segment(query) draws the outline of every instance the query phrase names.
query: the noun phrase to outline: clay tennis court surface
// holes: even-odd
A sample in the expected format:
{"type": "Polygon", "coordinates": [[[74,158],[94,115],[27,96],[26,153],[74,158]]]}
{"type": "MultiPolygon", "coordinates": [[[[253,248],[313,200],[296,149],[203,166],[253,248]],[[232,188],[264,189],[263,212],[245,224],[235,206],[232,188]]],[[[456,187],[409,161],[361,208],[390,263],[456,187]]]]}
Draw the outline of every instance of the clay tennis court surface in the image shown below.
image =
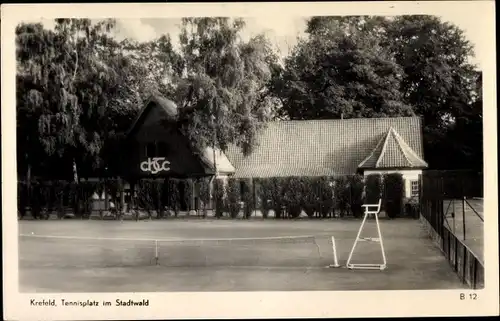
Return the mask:
{"type": "Polygon", "coordinates": [[[445,226],[461,241],[469,248],[480,261],[484,263],[484,203],[483,199],[468,199],[465,201],[458,199],[448,199],[443,201],[443,211],[446,217],[445,226]]]}
{"type": "MultiPolygon", "coordinates": [[[[418,220],[404,219],[390,220],[380,219],[388,266],[386,270],[349,270],[345,268],[326,268],[334,262],[330,235],[335,237],[338,260],[341,266],[345,264],[360,224],[359,220],[334,220],[300,221],[265,220],[236,221],[208,220],[130,221],[87,221],[73,220],[51,221],[19,221],[19,283],[21,292],[149,292],[188,291],[293,291],[458,289],[464,287],[443,256],[424,231],[418,220]]],[[[378,243],[361,242],[354,256],[353,263],[377,263],[382,262],[378,243]]],[[[366,230],[368,234],[376,232],[372,220],[366,230]]]]}

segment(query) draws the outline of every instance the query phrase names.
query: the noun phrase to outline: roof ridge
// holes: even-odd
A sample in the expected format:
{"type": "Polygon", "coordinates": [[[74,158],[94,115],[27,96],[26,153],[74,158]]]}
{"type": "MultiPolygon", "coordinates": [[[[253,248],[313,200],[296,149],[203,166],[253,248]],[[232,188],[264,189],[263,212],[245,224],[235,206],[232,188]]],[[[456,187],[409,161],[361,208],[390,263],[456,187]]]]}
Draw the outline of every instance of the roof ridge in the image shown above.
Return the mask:
{"type": "Polygon", "coordinates": [[[384,140],[384,136],[380,139],[379,139],[377,143],[370,153],[358,166],[358,168],[359,168],[363,167],[366,162],[373,156],[374,156],[375,152],[382,143],[384,140]]]}
{"type": "Polygon", "coordinates": [[[393,131],[393,127],[391,126],[388,131],[385,138],[384,144],[382,148],[381,152],[375,164],[375,167],[378,167],[380,162],[385,154],[389,137],[392,131],[393,131]]]}
{"type": "Polygon", "coordinates": [[[415,165],[413,163],[408,157],[407,153],[411,154],[411,156],[415,157],[417,160],[427,164],[424,160],[419,157],[416,153],[406,142],[396,130],[394,133],[399,147],[401,150],[404,156],[408,161],[411,165],[415,165]]]}
{"type": "Polygon", "coordinates": [[[420,117],[418,116],[403,116],[399,117],[369,117],[371,118],[365,117],[356,118],[338,119],[333,118],[329,119],[301,119],[279,120],[272,120],[267,123],[286,123],[309,122],[332,122],[337,121],[341,122],[354,121],[365,121],[382,120],[386,120],[409,119],[420,119],[420,117]]]}
{"type": "Polygon", "coordinates": [[[414,164],[413,163],[408,157],[406,153],[405,149],[403,145],[404,145],[407,147],[409,147],[402,138],[396,130],[393,130],[392,134],[393,134],[397,143],[397,145],[404,157],[410,165],[410,166],[414,164]]]}

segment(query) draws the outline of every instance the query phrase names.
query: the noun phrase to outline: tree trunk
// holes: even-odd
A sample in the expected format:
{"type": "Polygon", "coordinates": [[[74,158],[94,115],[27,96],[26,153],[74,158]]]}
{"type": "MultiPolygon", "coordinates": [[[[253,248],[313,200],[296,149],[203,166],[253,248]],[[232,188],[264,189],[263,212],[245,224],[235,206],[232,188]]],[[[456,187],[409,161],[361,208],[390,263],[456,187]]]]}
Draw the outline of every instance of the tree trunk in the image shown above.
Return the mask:
{"type": "Polygon", "coordinates": [[[75,158],[73,158],[72,164],[73,178],[74,182],[78,183],[78,173],[77,166],[75,158]]]}
{"type": "Polygon", "coordinates": [[[28,189],[28,191],[31,186],[31,166],[29,163],[27,167],[26,177],[26,181],[28,189]]]}

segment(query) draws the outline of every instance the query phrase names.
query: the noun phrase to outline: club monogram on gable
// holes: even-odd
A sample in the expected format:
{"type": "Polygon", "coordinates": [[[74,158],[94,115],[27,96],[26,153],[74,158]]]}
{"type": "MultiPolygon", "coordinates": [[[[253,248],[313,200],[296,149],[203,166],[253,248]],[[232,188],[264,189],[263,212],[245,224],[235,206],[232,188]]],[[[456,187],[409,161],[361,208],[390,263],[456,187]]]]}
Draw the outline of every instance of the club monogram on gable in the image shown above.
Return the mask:
{"type": "Polygon", "coordinates": [[[162,171],[168,171],[171,169],[167,166],[171,164],[170,163],[169,161],[165,160],[165,157],[155,157],[151,158],[148,158],[147,160],[140,163],[140,169],[145,172],[151,172],[152,174],[156,174],[162,171]]]}

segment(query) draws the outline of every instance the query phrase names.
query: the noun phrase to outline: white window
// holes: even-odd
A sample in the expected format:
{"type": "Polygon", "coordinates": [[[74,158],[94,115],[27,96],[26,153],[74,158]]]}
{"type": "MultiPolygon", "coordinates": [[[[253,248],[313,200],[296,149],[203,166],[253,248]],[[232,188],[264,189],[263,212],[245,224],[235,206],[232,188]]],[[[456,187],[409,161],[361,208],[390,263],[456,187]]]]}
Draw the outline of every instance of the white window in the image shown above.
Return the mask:
{"type": "Polygon", "coordinates": [[[411,193],[411,197],[418,197],[419,195],[419,181],[417,180],[412,180],[411,182],[410,180],[411,193]]]}

